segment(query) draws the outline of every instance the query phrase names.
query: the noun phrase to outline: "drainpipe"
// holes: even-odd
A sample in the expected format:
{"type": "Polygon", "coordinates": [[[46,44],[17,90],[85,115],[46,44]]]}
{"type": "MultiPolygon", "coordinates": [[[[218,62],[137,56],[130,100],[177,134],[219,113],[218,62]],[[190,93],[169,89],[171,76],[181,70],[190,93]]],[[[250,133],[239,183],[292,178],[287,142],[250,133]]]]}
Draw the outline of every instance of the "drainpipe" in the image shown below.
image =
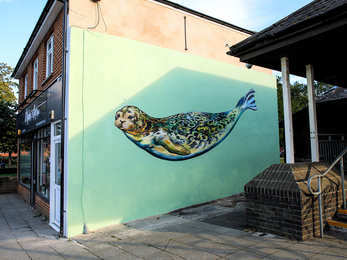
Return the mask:
{"type": "Polygon", "coordinates": [[[64,184],[65,180],[65,170],[64,172],[65,163],[64,159],[65,155],[65,119],[66,121],[65,114],[65,102],[66,80],[66,39],[67,31],[66,27],[67,13],[67,0],[58,0],[64,3],[63,12],[63,41],[62,64],[62,109],[61,132],[61,163],[62,161],[61,168],[61,184],[60,207],[60,228],[59,237],[64,237],[64,220],[65,212],[64,196],[65,188],[64,184]]]}

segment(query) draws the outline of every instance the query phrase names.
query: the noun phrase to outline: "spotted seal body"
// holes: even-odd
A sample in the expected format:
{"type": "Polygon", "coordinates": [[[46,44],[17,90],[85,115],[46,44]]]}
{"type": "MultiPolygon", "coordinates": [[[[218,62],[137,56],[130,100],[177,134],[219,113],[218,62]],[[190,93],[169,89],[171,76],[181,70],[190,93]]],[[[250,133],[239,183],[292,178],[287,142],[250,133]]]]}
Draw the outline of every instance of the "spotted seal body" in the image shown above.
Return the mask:
{"type": "Polygon", "coordinates": [[[239,100],[234,110],[218,113],[192,112],[182,113],[162,118],[155,118],[148,115],[138,108],[134,106],[127,106],[117,111],[115,118],[115,126],[122,130],[129,139],[139,147],[159,158],[169,160],[183,160],[198,156],[212,149],[222,142],[233,129],[243,112],[247,109],[257,110],[255,103],[254,96],[255,90],[251,89],[246,95],[239,100]]]}

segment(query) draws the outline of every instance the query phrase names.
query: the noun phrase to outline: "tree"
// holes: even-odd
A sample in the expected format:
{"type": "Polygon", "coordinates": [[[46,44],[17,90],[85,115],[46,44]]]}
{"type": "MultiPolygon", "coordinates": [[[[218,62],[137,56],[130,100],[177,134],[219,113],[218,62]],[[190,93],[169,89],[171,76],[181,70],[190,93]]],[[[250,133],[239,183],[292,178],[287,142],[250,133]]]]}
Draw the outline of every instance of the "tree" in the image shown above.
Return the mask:
{"type": "Polygon", "coordinates": [[[0,151],[4,152],[9,153],[9,164],[11,164],[11,157],[12,153],[16,151],[17,147],[16,136],[16,101],[17,99],[13,93],[15,87],[19,85],[11,80],[10,76],[13,71],[11,67],[4,63],[0,63],[0,151]]]}
{"type": "MultiPolygon", "coordinates": [[[[300,110],[308,105],[308,98],[307,85],[300,83],[296,81],[293,85],[291,83],[290,87],[291,91],[291,95],[292,113],[294,113],[300,110]]],[[[283,103],[283,95],[282,78],[277,76],[277,90],[278,112],[278,119],[281,120],[284,118],[283,103]]],[[[318,98],[322,96],[327,92],[335,86],[331,85],[314,81],[315,97],[318,98]]],[[[280,141],[280,146],[284,146],[284,136],[283,129],[279,129],[280,141]]]]}
{"type": "Polygon", "coordinates": [[[9,153],[9,164],[11,164],[11,158],[12,154],[16,151],[17,147],[16,136],[16,120],[15,107],[9,102],[5,100],[0,100],[0,151],[7,153],[9,153]]]}
{"type": "Polygon", "coordinates": [[[15,103],[17,99],[13,93],[14,89],[14,88],[18,88],[18,84],[12,81],[10,75],[12,74],[13,70],[12,68],[5,63],[0,63],[0,100],[5,100],[10,102],[11,103],[15,103]]]}

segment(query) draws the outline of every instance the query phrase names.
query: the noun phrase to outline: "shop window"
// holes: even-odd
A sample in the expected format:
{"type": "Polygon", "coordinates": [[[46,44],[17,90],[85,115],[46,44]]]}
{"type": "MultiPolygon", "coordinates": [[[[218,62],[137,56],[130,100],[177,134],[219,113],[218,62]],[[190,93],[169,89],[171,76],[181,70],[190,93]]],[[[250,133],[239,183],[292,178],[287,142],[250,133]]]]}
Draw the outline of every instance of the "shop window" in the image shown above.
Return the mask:
{"type": "Polygon", "coordinates": [[[37,171],[37,189],[36,191],[42,195],[48,198],[49,198],[50,190],[50,150],[51,152],[50,145],[50,127],[47,127],[47,128],[39,130],[37,134],[37,165],[36,163],[37,171]]]}
{"type": "Polygon", "coordinates": [[[31,181],[31,162],[32,158],[31,151],[31,147],[32,135],[30,134],[26,134],[28,135],[21,136],[19,140],[20,144],[19,159],[19,182],[30,187],[31,181]]]}
{"type": "Polygon", "coordinates": [[[47,64],[46,71],[46,78],[50,76],[53,72],[53,36],[47,41],[46,64],[47,64]]]}
{"type": "Polygon", "coordinates": [[[34,62],[33,67],[34,67],[33,80],[33,89],[36,90],[38,86],[38,60],[37,58],[34,62]]]}
{"type": "Polygon", "coordinates": [[[19,166],[19,170],[20,180],[19,178],[20,183],[21,183],[30,187],[31,181],[31,160],[32,156],[31,147],[31,143],[23,143],[21,144],[20,145],[20,155],[19,166]]]}

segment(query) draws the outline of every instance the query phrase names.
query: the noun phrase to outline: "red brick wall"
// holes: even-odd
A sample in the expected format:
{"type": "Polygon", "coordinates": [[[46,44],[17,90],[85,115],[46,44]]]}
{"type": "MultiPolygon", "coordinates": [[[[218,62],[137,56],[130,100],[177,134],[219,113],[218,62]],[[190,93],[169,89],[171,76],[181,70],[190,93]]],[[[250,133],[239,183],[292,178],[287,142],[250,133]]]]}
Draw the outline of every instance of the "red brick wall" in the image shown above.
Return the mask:
{"type": "Polygon", "coordinates": [[[35,208],[44,216],[48,218],[49,218],[49,202],[46,201],[40,197],[36,195],[35,196],[35,208]]]}
{"type": "MultiPolygon", "coordinates": [[[[36,195],[35,196],[35,208],[44,216],[48,218],[49,218],[49,202],[36,195]]],[[[29,189],[22,185],[18,184],[17,185],[17,192],[22,199],[29,204],[30,204],[30,189],[29,189]]]]}
{"type": "MultiPolygon", "coordinates": [[[[47,88],[62,72],[63,38],[63,10],[58,15],[55,21],[48,32],[38,48],[36,52],[28,64],[29,64],[22,75],[19,81],[19,105],[25,98],[25,77],[27,74],[27,93],[28,95],[32,89],[33,91],[33,73],[34,63],[37,58],[38,60],[38,90],[43,90],[47,88]],[[46,78],[46,64],[47,42],[51,37],[53,34],[53,71],[52,75],[46,78]]],[[[38,196],[35,196],[35,207],[45,216],[49,217],[49,203],[43,199],[38,196]]],[[[17,189],[18,194],[28,203],[30,203],[30,190],[22,185],[18,184],[17,189]]],[[[24,109],[35,97],[33,97],[20,107],[20,109],[24,109]]],[[[40,94],[39,92],[33,96],[37,96],[40,94]]],[[[19,150],[19,142],[18,144],[18,152],[19,150]]]]}
{"type": "Polygon", "coordinates": [[[27,188],[20,184],[17,184],[17,192],[22,199],[29,204],[30,204],[30,189],[27,188]]]}
{"type": "MultiPolygon", "coordinates": [[[[28,88],[27,93],[28,95],[33,88],[33,65],[35,60],[38,59],[38,89],[42,90],[49,86],[62,72],[62,54],[63,46],[62,48],[63,38],[63,10],[58,15],[55,21],[43,40],[40,45],[33,57],[30,61],[28,67],[26,68],[19,81],[19,105],[25,98],[25,92],[24,87],[25,83],[25,75],[28,75],[27,81],[28,83],[28,88]],[[53,75],[46,79],[46,45],[48,41],[53,34],[53,75]]],[[[28,105],[26,104],[19,108],[24,108],[28,105]]],[[[30,103],[33,99],[32,99],[26,103],[30,103]]],[[[38,92],[36,96],[39,94],[38,92]]]]}

